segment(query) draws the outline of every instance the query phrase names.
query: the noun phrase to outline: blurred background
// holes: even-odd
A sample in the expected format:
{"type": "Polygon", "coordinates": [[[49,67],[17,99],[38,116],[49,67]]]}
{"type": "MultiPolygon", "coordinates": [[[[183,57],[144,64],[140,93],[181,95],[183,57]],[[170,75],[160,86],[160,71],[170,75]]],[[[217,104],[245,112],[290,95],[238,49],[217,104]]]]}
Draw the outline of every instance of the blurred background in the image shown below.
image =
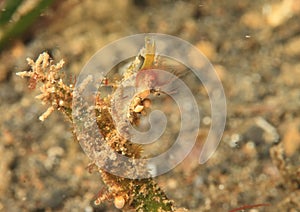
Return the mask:
{"type": "MultiPolygon", "coordinates": [[[[0,179],[0,211],[117,211],[111,202],[95,207],[92,202],[96,194],[103,186],[97,173],[90,174],[87,170],[89,160],[80,147],[73,139],[70,126],[59,113],[55,112],[43,123],[37,119],[47,108],[34,98],[39,91],[28,89],[28,82],[16,76],[15,72],[29,70],[25,58],[30,57],[35,59],[44,51],[48,51],[56,62],[63,58],[66,62],[65,69],[66,75],[76,76],[91,56],[102,47],[112,41],[132,34],[149,32],[170,34],[186,40],[201,50],[214,66],[223,84],[227,99],[227,125],[220,145],[213,157],[206,164],[200,165],[197,160],[201,143],[205,140],[210,124],[209,113],[204,112],[197,146],[187,159],[173,171],[156,179],[167,194],[179,206],[195,211],[226,211],[246,205],[269,203],[269,207],[259,207],[250,211],[300,211],[300,30],[300,0],[241,1],[193,0],[188,1],[170,0],[64,0],[0,0],[0,179]],[[270,152],[271,148],[276,149],[272,158],[270,152]]],[[[209,110],[209,100],[205,98],[203,111],[209,110]]]]}

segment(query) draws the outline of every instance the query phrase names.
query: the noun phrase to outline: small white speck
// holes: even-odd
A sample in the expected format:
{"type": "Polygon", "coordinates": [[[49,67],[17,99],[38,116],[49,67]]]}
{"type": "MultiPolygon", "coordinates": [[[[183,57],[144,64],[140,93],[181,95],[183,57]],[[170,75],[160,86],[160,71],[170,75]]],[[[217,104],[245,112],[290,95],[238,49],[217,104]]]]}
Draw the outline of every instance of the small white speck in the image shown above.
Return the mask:
{"type": "Polygon", "coordinates": [[[254,149],[255,147],[255,143],[251,141],[249,142],[247,142],[246,146],[251,149],[254,149]]]}
{"type": "Polygon", "coordinates": [[[211,117],[207,116],[203,118],[203,121],[204,125],[210,125],[211,123],[211,117]]]}
{"type": "Polygon", "coordinates": [[[221,184],[217,187],[221,190],[222,190],[226,187],[222,184],[221,184]]]}
{"type": "Polygon", "coordinates": [[[90,206],[86,206],[84,210],[86,212],[93,212],[93,208],[90,206]]]}
{"type": "Polygon", "coordinates": [[[155,164],[148,163],[147,165],[149,170],[149,172],[151,175],[152,176],[156,176],[157,174],[157,168],[155,164]]]}
{"type": "Polygon", "coordinates": [[[64,106],[64,101],[63,100],[59,100],[59,106],[64,106]]]}
{"type": "Polygon", "coordinates": [[[232,134],[229,142],[229,146],[232,148],[236,148],[237,147],[239,142],[241,138],[242,137],[238,134],[232,134]]]}

